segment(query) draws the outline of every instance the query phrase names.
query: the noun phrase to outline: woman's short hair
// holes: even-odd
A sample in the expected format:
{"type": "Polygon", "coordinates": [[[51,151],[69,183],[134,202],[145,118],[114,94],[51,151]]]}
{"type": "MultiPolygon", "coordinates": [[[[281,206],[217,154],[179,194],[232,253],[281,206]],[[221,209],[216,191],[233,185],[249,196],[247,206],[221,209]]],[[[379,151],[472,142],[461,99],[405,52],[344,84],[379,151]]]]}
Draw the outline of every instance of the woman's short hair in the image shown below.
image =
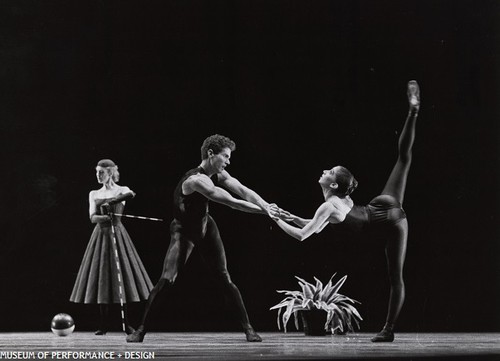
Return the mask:
{"type": "Polygon", "coordinates": [[[235,142],[227,137],[217,134],[209,136],[205,139],[201,147],[201,159],[203,160],[208,157],[208,150],[211,149],[216,154],[220,153],[224,148],[228,148],[233,152],[236,148],[235,142]]]}
{"type": "Polygon", "coordinates": [[[338,186],[337,192],[342,196],[347,196],[351,194],[357,187],[358,183],[351,172],[346,168],[342,166],[337,166],[337,169],[335,170],[336,182],[338,186]]]}
{"type": "Polygon", "coordinates": [[[118,167],[112,160],[108,159],[101,159],[97,164],[97,166],[107,169],[111,177],[114,182],[118,182],[120,177],[119,170],[118,172],[118,167]]]}

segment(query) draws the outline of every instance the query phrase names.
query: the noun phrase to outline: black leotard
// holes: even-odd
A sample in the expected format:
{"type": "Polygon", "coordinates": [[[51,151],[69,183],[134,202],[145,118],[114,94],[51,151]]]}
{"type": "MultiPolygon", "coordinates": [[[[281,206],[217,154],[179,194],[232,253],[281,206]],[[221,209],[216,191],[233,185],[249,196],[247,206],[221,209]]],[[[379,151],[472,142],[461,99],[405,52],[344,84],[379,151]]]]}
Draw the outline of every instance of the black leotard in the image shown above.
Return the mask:
{"type": "MultiPolygon", "coordinates": [[[[153,289],[147,302],[141,325],[144,325],[151,306],[158,293],[166,286],[170,286],[174,284],[178,274],[184,266],[194,247],[198,249],[216,283],[220,285],[228,301],[236,309],[242,327],[247,330],[252,328],[240,293],[237,287],[232,281],[228,272],[225,251],[217,225],[209,213],[209,199],[198,192],[187,195],[182,194],[182,185],[190,176],[198,174],[207,174],[201,166],[187,171],[179,182],[174,192],[173,201],[174,206],[173,213],[174,217],[170,227],[171,241],[164,262],[162,276],[153,289]]],[[[215,186],[219,185],[217,173],[211,177],[215,186]]]]}
{"type": "Polygon", "coordinates": [[[345,219],[342,223],[351,230],[360,231],[372,230],[394,226],[407,217],[401,205],[393,196],[387,195],[379,195],[371,200],[368,205],[364,206],[354,205],[350,212],[347,214],[345,219]]]}
{"type": "MultiPolygon", "coordinates": [[[[206,233],[209,210],[209,199],[198,192],[194,192],[188,195],[184,195],[182,191],[182,185],[186,179],[195,174],[206,174],[205,170],[201,167],[197,167],[186,172],[179,182],[174,191],[173,198],[173,213],[174,219],[171,225],[175,231],[188,234],[193,241],[203,237],[206,233]]],[[[211,179],[217,187],[218,184],[218,177],[216,173],[211,179]]]]}

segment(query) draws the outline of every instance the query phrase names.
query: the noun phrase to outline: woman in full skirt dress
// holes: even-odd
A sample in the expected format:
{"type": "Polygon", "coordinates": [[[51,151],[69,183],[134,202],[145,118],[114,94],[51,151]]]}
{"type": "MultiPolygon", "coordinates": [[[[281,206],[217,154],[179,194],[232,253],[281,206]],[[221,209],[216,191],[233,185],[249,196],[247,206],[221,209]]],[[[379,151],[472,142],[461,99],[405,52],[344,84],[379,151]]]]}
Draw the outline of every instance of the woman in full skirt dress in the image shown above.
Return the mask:
{"type": "Polygon", "coordinates": [[[122,309],[122,323],[126,333],[130,333],[134,330],[129,326],[127,314],[127,303],[146,301],[153,286],[144,266],[128,233],[121,221],[121,217],[113,214],[123,214],[125,200],[135,197],[135,193],[125,186],[117,185],[119,178],[118,168],[114,162],[108,159],[103,159],[96,165],[96,175],[98,183],[103,184],[102,188],[89,192],[89,213],[90,221],[96,224],[83,257],[70,298],[70,302],[89,304],[98,304],[100,311],[100,323],[99,328],[94,334],[99,335],[105,335],[109,327],[108,323],[109,305],[114,304],[120,304],[122,309]]]}

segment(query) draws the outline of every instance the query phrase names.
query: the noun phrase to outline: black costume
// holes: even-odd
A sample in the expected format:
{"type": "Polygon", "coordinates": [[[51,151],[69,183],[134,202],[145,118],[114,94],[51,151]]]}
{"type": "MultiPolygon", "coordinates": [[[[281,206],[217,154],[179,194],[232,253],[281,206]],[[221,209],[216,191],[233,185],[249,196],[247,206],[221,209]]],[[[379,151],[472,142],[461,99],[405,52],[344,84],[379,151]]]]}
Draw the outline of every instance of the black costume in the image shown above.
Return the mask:
{"type": "Polygon", "coordinates": [[[360,232],[374,234],[384,238],[387,263],[390,286],[389,305],[384,330],[371,340],[374,341],[390,341],[394,338],[392,331],[405,299],[405,287],[403,277],[403,269],[406,253],[408,233],[408,222],[402,206],[406,187],[406,182],[412,159],[412,146],[414,141],[416,120],[418,115],[418,108],[412,107],[409,113],[399,139],[399,157],[381,194],[374,198],[365,206],[354,205],[342,223],[333,226],[360,232]]]}
{"type": "MultiPolygon", "coordinates": [[[[170,226],[171,241],[165,258],[161,278],[152,290],[147,303],[141,326],[138,330],[144,334],[143,328],[154,299],[164,287],[173,285],[180,271],[189,257],[195,245],[199,248],[200,254],[217,282],[223,290],[226,300],[236,309],[241,324],[249,341],[260,341],[260,337],[256,335],[251,326],[248,317],[241,295],[236,285],[232,282],[227,269],[225,251],[217,225],[209,213],[209,200],[197,191],[185,196],[182,191],[182,185],[186,179],[193,175],[206,173],[202,167],[197,167],[187,172],[180,180],[174,192],[174,208],[173,212],[174,218],[170,226]]],[[[216,186],[218,183],[218,175],[214,174],[211,178],[216,186]]],[[[138,342],[134,338],[133,342],[138,342]]]]}

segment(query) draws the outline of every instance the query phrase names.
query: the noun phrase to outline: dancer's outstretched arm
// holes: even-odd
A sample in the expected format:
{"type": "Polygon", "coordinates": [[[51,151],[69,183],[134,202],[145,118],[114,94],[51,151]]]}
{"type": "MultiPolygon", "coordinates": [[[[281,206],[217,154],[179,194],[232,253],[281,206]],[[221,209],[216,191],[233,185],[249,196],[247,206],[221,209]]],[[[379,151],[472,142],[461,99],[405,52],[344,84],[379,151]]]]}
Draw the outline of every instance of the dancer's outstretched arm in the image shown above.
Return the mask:
{"type": "Polygon", "coordinates": [[[288,234],[300,241],[302,241],[308,238],[314,233],[321,231],[329,221],[339,222],[343,221],[344,216],[334,205],[329,202],[324,202],[317,210],[312,220],[302,228],[295,227],[287,223],[280,218],[276,217],[273,217],[278,226],[288,234]]]}
{"type": "Polygon", "coordinates": [[[219,174],[219,184],[228,190],[242,198],[248,202],[252,203],[258,206],[262,209],[264,213],[268,214],[269,216],[273,216],[277,210],[276,204],[271,204],[267,202],[256,192],[244,185],[237,179],[232,176],[225,170],[219,174]]]}
{"type": "MultiPolygon", "coordinates": [[[[278,213],[279,211],[279,218],[287,222],[292,222],[302,228],[312,221],[312,219],[306,219],[302,218],[280,208],[279,207],[278,213]]],[[[320,233],[326,226],[329,222],[330,221],[325,221],[321,227],[317,230],[316,229],[315,233],[320,233]]]]}
{"type": "Polygon", "coordinates": [[[183,188],[200,193],[211,200],[225,205],[238,210],[250,213],[268,213],[260,207],[252,203],[232,197],[230,193],[220,187],[215,186],[210,178],[205,175],[198,175],[189,177],[184,183],[183,188]]]}

